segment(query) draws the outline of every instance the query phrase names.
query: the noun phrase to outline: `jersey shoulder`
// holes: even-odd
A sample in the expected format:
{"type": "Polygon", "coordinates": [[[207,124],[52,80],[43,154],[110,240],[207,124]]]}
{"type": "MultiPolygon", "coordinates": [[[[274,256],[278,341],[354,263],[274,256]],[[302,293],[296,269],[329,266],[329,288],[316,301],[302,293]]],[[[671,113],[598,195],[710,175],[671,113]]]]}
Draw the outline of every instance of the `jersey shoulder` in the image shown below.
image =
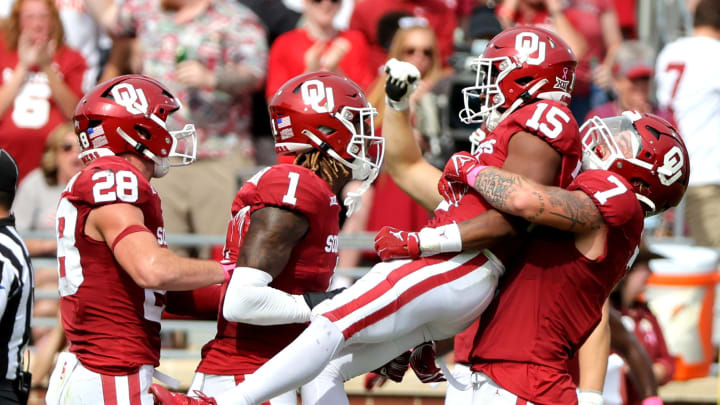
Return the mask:
{"type": "Polygon", "coordinates": [[[308,214],[319,214],[327,211],[329,207],[338,206],[337,198],[327,183],[313,172],[303,167],[291,164],[278,164],[261,170],[245,183],[238,193],[233,208],[233,213],[241,206],[254,205],[275,206],[308,214]]]}
{"type": "Polygon", "coordinates": [[[612,172],[601,170],[590,170],[581,173],[568,187],[569,190],[580,190],[589,196],[599,210],[605,221],[609,226],[621,226],[629,222],[638,217],[643,218],[643,213],[642,208],[634,192],[633,188],[626,179],[612,172]]]}
{"type": "Polygon", "coordinates": [[[118,203],[142,204],[159,197],[149,182],[133,165],[123,158],[111,156],[96,159],[77,174],[69,183],[66,189],[66,193],[71,200],[85,203],[92,206],[99,206],[118,203]]]}
{"type": "Polygon", "coordinates": [[[581,149],[579,129],[578,124],[570,110],[565,104],[551,100],[541,100],[522,106],[507,117],[496,130],[500,130],[510,136],[518,132],[526,132],[541,138],[562,154],[579,153],[581,149]]]}

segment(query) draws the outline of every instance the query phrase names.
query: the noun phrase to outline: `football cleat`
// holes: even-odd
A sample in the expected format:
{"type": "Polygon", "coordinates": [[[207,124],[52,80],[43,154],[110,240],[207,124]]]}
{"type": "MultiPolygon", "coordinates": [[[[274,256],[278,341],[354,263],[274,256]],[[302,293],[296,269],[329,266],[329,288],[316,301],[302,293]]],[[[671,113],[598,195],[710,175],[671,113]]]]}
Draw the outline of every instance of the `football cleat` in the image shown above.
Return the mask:
{"type": "Polygon", "coordinates": [[[167,405],[217,405],[217,404],[214,398],[208,397],[199,391],[195,391],[195,395],[197,395],[198,399],[190,397],[184,394],[171,392],[159,384],[151,384],[150,391],[154,398],[156,403],[167,405]]]}

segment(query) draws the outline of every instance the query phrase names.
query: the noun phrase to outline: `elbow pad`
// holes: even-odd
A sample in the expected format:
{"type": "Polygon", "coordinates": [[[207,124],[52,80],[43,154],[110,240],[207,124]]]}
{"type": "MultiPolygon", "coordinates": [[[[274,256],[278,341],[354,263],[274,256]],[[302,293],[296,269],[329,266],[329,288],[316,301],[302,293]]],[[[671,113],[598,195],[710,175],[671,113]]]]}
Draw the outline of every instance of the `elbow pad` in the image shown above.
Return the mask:
{"type": "Polygon", "coordinates": [[[256,325],[273,325],[295,323],[304,323],[310,321],[312,312],[302,295],[292,295],[267,285],[273,280],[271,275],[261,270],[249,267],[237,267],[233,273],[226,292],[222,310],[224,319],[233,322],[238,322],[256,325]]]}

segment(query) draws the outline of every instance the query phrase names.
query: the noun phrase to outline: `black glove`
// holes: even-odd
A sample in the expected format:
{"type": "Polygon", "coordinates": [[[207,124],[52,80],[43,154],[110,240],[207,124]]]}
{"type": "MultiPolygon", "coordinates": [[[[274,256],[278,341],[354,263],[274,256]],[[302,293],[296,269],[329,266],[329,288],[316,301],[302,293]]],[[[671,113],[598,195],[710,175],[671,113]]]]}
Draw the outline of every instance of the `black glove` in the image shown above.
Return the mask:
{"type": "Polygon", "coordinates": [[[343,291],[345,287],[340,288],[324,292],[307,292],[303,293],[303,297],[307,304],[311,309],[323,301],[331,298],[343,291]]]}
{"type": "Polygon", "coordinates": [[[381,367],[373,371],[373,372],[386,377],[391,380],[395,382],[401,382],[405,373],[409,367],[409,363],[411,352],[407,351],[408,352],[403,353],[381,367]]]}

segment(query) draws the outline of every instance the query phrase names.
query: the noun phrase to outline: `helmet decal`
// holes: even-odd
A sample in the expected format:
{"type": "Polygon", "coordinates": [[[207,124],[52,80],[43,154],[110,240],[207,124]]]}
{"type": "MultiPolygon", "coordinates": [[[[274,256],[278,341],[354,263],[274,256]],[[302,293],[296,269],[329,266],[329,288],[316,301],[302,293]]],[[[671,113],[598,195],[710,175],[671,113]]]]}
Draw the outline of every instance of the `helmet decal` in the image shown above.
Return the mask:
{"type": "Polygon", "coordinates": [[[148,110],[148,103],[143,90],[141,89],[137,89],[130,84],[126,83],[120,83],[112,88],[111,93],[116,103],[124,107],[130,114],[147,114],[148,110]]]}
{"type": "Polygon", "coordinates": [[[322,81],[315,79],[302,83],[301,88],[301,94],[304,102],[312,107],[315,112],[322,113],[328,113],[333,111],[334,107],[334,98],[333,89],[330,87],[326,87],[322,81]],[[324,101],[323,105],[319,104],[324,101]]]}

